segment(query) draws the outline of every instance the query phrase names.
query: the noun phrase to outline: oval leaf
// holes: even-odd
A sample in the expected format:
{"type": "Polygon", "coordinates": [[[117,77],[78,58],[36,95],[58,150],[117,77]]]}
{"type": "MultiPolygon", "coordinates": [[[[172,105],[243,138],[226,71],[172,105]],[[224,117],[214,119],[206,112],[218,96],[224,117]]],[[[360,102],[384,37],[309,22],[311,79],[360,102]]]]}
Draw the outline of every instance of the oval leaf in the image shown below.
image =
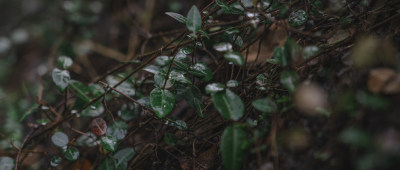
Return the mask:
{"type": "Polygon", "coordinates": [[[246,155],[247,139],[245,131],[238,127],[236,127],[228,126],[224,131],[222,135],[221,143],[220,148],[224,166],[226,169],[233,170],[237,170],[241,168],[242,163],[245,158],[246,155]]]}
{"type": "Polygon", "coordinates": [[[123,168],[125,164],[133,158],[135,154],[135,150],[131,147],[127,148],[125,148],[118,151],[113,156],[116,161],[116,165],[117,169],[125,169],[127,168],[123,168]]]}
{"type": "Polygon", "coordinates": [[[233,64],[237,65],[241,65],[240,66],[244,64],[244,59],[242,55],[240,53],[236,52],[229,52],[224,54],[225,59],[231,62],[233,62],[233,64]]]}
{"type": "Polygon", "coordinates": [[[198,32],[201,28],[202,25],[202,21],[200,13],[197,7],[196,6],[192,6],[192,7],[188,13],[187,16],[186,27],[187,25],[188,30],[194,33],[198,32]]]}
{"type": "Polygon", "coordinates": [[[225,88],[225,86],[223,84],[219,83],[210,83],[212,84],[208,84],[205,88],[205,92],[208,94],[211,94],[219,92],[224,90],[225,88]]]}
{"type": "Polygon", "coordinates": [[[184,97],[185,99],[191,107],[195,108],[199,116],[203,117],[204,116],[202,112],[204,105],[203,107],[202,96],[201,91],[195,86],[191,86],[187,88],[184,93],[184,97]]]}
{"type": "Polygon", "coordinates": [[[59,66],[63,68],[64,69],[69,69],[70,67],[73,63],[72,59],[66,56],[61,56],[58,58],[58,62],[59,66]]]}
{"type": "Polygon", "coordinates": [[[51,139],[53,143],[54,144],[59,147],[64,147],[68,144],[69,140],[68,136],[65,133],[61,132],[56,132],[51,138],[51,139]]]}
{"type": "Polygon", "coordinates": [[[13,170],[14,168],[15,162],[14,164],[14,159],[10,158],[12,157],[5,156],[4,157],[0,157],[0,163],[1,167],[0,169],[5,170],[13,170]]]}
{"type": "Polygon", "coordinates": [[[228,89],[224,91],[212,94],[212,97],[213,103],[215,107],[221,114],[221,115],[227,119],[236,121],[240,119],[243,115],[244,113],[245,107],[240,97],[228,89]]]}
{"type": "Polygon", "coordinates": [[[60,90],[64,91],[67,86],[68,86],[71,79],[70,76],[69,72],[66,70],[61,70],[57,68],[54,68],[52,72],[52,77],[53,81],[60,90]]]}
{"type": "Polygon", "coordinates": [[[239,86],[239,82],[236,80],[229,80],[226,84],[227,87],[235,87],[239,86]]]}
{"type": "Polygon", "coordinates": [[[285,88],[288,89],[289,92],[292,93],[294,92],[298,82],[299,78],[296,72],[292,71],[285,71],[283,72],[282,72],[280,77],[280,81],[285,88]]]}
{"type": "Polygon", "coordinates": [[[173,94],[170,91],[166,90],[162,90],[159,88],[154,88],[150,94],[150,100],[151,106],[154,110],[158,118],[162,118],[166,116],[171,112],[174,107],[175,103],[175,98],[173,94]]]}
{"type": "Polygon", "coordinates": [[[262,112],[269,113],[275,112],[277,110],[277,106],[276,106],[275,102],[274,102],[271,100],[267,98],[262,98],[264,99],[259,99],[252,102],[253,107],[262,112]]]}
{"type": "Polygon", "coordinates": [[[62,159],[61,157],[57,156],[56,156],[52,158],[50,164],[52,167],[56,167],[57,166],[61,163],[62,159]]]}
{"type": "Polygon", "coordinates": [[[122,140],[125,136],[127,134],[127,130],[128,126],[125,122],[116,120],[109,127],[106,134],[108,135],[106,136],[112,136],[116,138],[118,140],[122,140]]]}
{"type": "Polygon", "coordinates": [[[231,51],[232,49],[232,44],[227,42],[223,42],[221,43],[220,43],[213,45],[213,47],[216,51],[220,52],[224,52],[231,51]]]}
{"type": "Polygon", "coordinates": [[[187,19],[183,16],[180,14],[172,12],[167,12],[164,14],[168,15],[178,21],[182,23],[186,23],[187,21],[187,19]]]}
{"type": "Polygon", "coordinates": [[[78,159],[79,155],[79,150],[77,148],[73,147],[69,147],[66,151],[64,156],[65,156],[66,159],[72,161],[74,161],[78,159]]]}
{"type": "Polygon", "coordinates": [[[193,66],[191,66],[189,72],[193,75],[198,77],[202,80],[206,82],[207,82],[212,79],[213,75],[212,71],[204,64],[200,63],[198,63],[193,66]]]}
{"type": "Polygon", "coordinates": [[[101,139],[101,144],[103,148],[104,149],[108,151],[112,152],[116,151],[118,147],[116,138],[109,136],[103,136],[101,139]]]}

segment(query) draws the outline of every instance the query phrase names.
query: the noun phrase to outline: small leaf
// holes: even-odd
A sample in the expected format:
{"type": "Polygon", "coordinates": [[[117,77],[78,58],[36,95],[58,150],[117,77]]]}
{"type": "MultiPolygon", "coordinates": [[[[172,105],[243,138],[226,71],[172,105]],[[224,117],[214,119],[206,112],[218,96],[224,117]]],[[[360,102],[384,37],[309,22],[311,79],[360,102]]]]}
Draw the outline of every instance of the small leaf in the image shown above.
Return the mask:
{"type": "Polygon", "coordinates": [[[203,117],[204,116],[202,112],[202,111],[204,107],[202,101],[202,95],[200,90],[195,86],[191,86],[187,88],[184,93],[184,97],[185,99],[191,107],[195,108],[199,116],[203,117]]]}
{"type": "Polygon", "coordinates": [[[131,160],[134,156],[135,154],[135,150],[131,147],[127,148],[125,148],[120,150],[116,152],[113,156],[116,161],[116,165],[117,169],[126,169],[125,165],[127,165],[127,162],[131,160]]]}
{"type": "Polygon", "coordinates": [[[236,127],[228,126],[224,131],[222,135],[221,143],[220,148],[223,161],[223,166],[224,164],[225,169],[234,170],[239,170],[241,167],[244,160],[246,156],[247,139],[245,131],[238,127],[236,127]]]}
{"type": "Polygon", "coordinates": [[[90,117],[96,117],[100,115],[104,112],[104,107],[102,105],[98,105],[97,107],[93,105],[89,107],[87,107],[87,108],[83,110],[81,115],[83,116],[90,117]]]}
{"type": "Polygon", "coordinates": [[[190,46],[186,46],[182,48],[181,48],[179,52],[184,54],[187,55],[194,53],[193,52],[193,48],[189,47],[190,46]]]}
{"type": "Polygon", "coordinates": [[[122,140],[125,136],[127,134],[127,130],[128,126],[125,122],[117,120],[116,119],[109,127],[106,134],[108,135],[106,136],[112,136],[116,138],[116,140],[122,140]]]}
{"type": "Polygon", "coordinates": [[[54,156],[51,160],[50,164],[52,167],[56,167],[62,162],[62,158],[58,156],[54,156]]]}
{"type": "Polygon", "coordinates": [[[164,123],[167,125],[176,127],[180,130],[187,130],[188,128],[186,122],[182,120],[175,120],[169,121],[169,120],[164,123]]]}
{"type": "Polygon", "coordinates": [[[286,53],[285,47],[276,47],[275,49],[274,47],[273,54],[274,58],[278,61],[276,62],[282,66],[288,66],[290,63],[290,59],[291,61],[290,55],[286,53]]]}
{"type": "Polygon", "coordinates": [[[306,22],[308,17],[305,11],[303,10],[298,10],[296,11],[291,13],[289,17],[289,23],[292,27],[296,27],[302,25],[306,22]]]}
{"type": "Polygon", "coordinates": [[[222,116],[229,120],[233,120],[237,121],[238,120],[242,117],[244,113],[245,107],[240,97],[238,96],[233,92],[228,89],[225,89],[227,90],[221,92],[213,93],[212,96],[213,103],[215,107],[219,112],[222,116]]]}
{"type": "Polygon", "coordinates": [[[160,56],[155,59],[155,63],[160,66],[165,66],[171,63],[171,58],[168,56],[160,56]]]}
{"type": "Polygon", "coordinates": [[[149,65],[147,66],[142,70],[144,70],[151,73],[156,74],[159,72],[160,72],[160,68],[156,66],[153,65],[149,65]]]}
{"type": "Polygon", "coordinates": [[[58,59],[58,63],[61,68],[66,69],[66,70],[70,68],[70,67],[73,63],[72,59],[66,56],[60,56],[58,59]]]}
{"type": "Polygon", "coordinates": [[[76,145],[81,146],[88,147],[92,147],[98,145],[97,139],[96,135],[90,132],[86,132],[88,133],[85,133],[85,135],[81,135],[81,136],[77,138],[76,143],[76,145]]]}
{"type": "Polygon", "coordinates": [[[68,144],[69,140],[68,136],[65,133],[61,132],[58,132],[54,133],[52,137],[51,138],[51,139],[53,143],[54,144],[59,147],[64,147],[68,144]]]}
{"type": "Polygon", "coordinates": [[[175,70],[172,70],[169,75],[169,79],[174,80],[172,81],[178,82],[183,84],[187,84],[191,85],[192,84],[191,80],[187,77],[186,77],[184,72],[179,71],[175,70]]]}
{"type": "Polygon", "coordinates": [[[194,33],[198,32],[201,28],[202,26],[202,21],[200,13],[197,7],[196,6],[192,6],[192,7],[188,13],[187,16],[186,27],[187,25],[188,30],[194,33]]]}
{"type": "Polygon", "coordinates": [[[141,113],[142,109],[140,105],[136,103],[124,103],[121,108],[118,112],[118,114],[122,120],[129,121],[136,117],[141,113]]]}
{"type": "Polygon", "coordinates": [[[164,142],[169,145],[175,146],[177,142],[177,138],[174,134],[168,133],[166,133],[164,137],[164,142]]]}
{"type": "Polygon", "coordinates": [[[268,113],[272,113],[277,111],[277,107],[275,103],[271,99],[267,98],[261,98],[263,99],[259,99],[252,102],[253,107],[262,112],[268,113]]]}
{"type": "Polygon", "coordinates": [[[239,86],[239,82],[236,80],[229,80],[226,84],[227,87],[232,87],[230,88],[235,87],[239,86]]]}
{"type": "Polygon", "coordinates": [[[66,150],[65,155],[64,155],[67,160],[74,161],[78,159],[79,155],[79,150],[77,148],[70,146],[72,147],[70,147],[66,150]]]}
{"type": "Polygon", "coordinates": [[[81,105],[85,105],[89,103],[91,99],[86,95],[90,93],[90,88],[82,83],[78,81],[74,80],[71,80],[69,84],[70,89],[72,89],[75,93],[78,98],[82,103],[81,105]]]}
{"type": "Polygon", "coordinates": [[[165,73],[161,71],[161,72],[158,73],[154,75],[154,83],[155,87],[162,88],[164,87],[164,83],[165,84],[165,88],[168,89],[172,87],[173,86],[173,82],[172,84],[171,79],[169,79],[166,81],[165,77],[166,73],[165,73]]]}
{"type": "Polygon", "coordinates": [[[29,110],[26,110],[24,114],[21,116],[20,120],[21,122],[25,120],[29,115],[35,111],[36,111],[39,106],[39,105],[38,103],[34,103],[27,109],[29,110]]]}
{"type": "Polygon", "coordinates": [[[53,81],[56,85],[62,91],[66,90],[65,89],[69,84],[71,78],[69,72],[66,70],[61,70],[57,68],[54,68],[52,72],[52,77],[53,81]]]}
{"type": "Polygon", "coordinates": [[[3,170],[13,170],[15,165],[14,160],[13,158],[7,156],[3,156],[1,157],[0,158],[0,165],[1,165],[0,169],[3,170]]]}
{"type": "Polygon", "coordinates": [[[212,84],[208,84],[205,88],[205,92],[208,94],[211,94],[219,92],[224,90],[225,88],[225,86],[223,84],[219,83],[210,83],[212,84]]]}
{"type": "Polygon", "coordinates": [[[244,64],[244,59],[242,55],[240,53],[236,52],[229,52],[224,54],[225,59],[231,62],[233,62],[233,64],[238,65],[240,66],[244,64]]]}
{"type": "Polygon", "coordinates": [[[280,80],[280,81],[285,88],[288,89],[289,92],[292,93],[295,91],[299,78],[296,72],[292,71],[284,71],[281,73],[280,80]]]}
{"type": "Polygon", "coordinates": [[[105,136],[101,137],[101,144],[103,148],[104,149],[108,151],[112,152],[116,151],[118,147],[117,143],[117,139],[111,136],[105,136]]]}
{"type": "Polygon", "coordinates": [[[188,58],[186,54],[181,53],[177,53],[175,56],[174,61],[173,61],[175,65],[176,65],[180,68],[186,71],[191,63],[190,59],[188,58]]]}
{"type": "Polygon", "coordinates": [[[178,21],[182,23],[186,23],[187,21],[187,19],[182,15],[177,13],[171,12],[167,12],[164,14],[168,15],[178,21]]]}
{"type": "Polygon", "coordinates": [[[163,118],[169,114],[172,110],[174,108],[175,102],[175,98],[173,94],[169,91],[167,90],[163,90],[159,88],[154,88],[150,94],[150,100],[151,106],[154,110],[158,118],[163,118]]]}
{"type": "Polygon", "coordinates": [[[113,158],[109,157],[106,157],[100,165],[99,168],[99,170],[117,170],[116,166],[116,162],[113,158]]]}
{"type": "Polygon", "coordinates": [[[212,79],[213,75],[212,71],[204,64],[200,63],[198,63],[193,66],[191,66],[189,72],[193,75],[198,77],[203,81],[207,82],[212,79]]]}
{"type": "Polygon", "coordinates": [[[221,52],[227,52],[232,51],[232,44],[228,42],[221,42],[223,43],[214,44],[213,47],[216,51],[221,52]]]}
{"type": "Polygon", "coordinates": [[[90,126],[91,131],[95,134],[99,136],[102,136],[106,134],[107,130],[107,123],[103,120],[105,119],[100,118],[96,118],[92,120],[89,126],[90,126]]]}

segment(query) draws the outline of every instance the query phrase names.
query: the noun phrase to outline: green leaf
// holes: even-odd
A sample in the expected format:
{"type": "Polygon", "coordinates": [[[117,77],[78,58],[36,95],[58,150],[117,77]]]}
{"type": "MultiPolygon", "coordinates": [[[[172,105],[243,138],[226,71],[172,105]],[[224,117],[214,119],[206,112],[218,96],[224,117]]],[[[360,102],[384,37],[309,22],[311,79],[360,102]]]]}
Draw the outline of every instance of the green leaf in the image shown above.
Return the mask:
{"type": "Polygon", "coordinates": [[[169,145],[175,146],[177,142],[177,138],[174,134],[168,133],[166,133],[164,137],[164,142],[169,145]]]}
{"type": "Polygon", "coordinates": [[[188,13],[187,16],[186,27],[187,25],[188,30],[194,33],[198,32],[201,28],[202,26],[202,21],[200,13],[197,7],[196,6],[192,6],[192,7],[188,13]]]}
{"type": "Polygon", "coordinates": [[[212,96],[213,103],[216,109],[220,112],[222,116],[229,120],[233,120],[237,121],[238,120],[242,117],[244,113],[245,107],[240,97],[238,96],[233,92],[228,89],[225,89],[227,90],[221,92],[213,93],[212,96]]]}
{"type": "Polygon", "coordinates": [[[116,166],[116,162],[113,158],[109,157],[106,157],[103,161],[99,166],[99,170],[117,170],[116,166]]]}
{"type": "Polygon", "coordinates": [[[176,65],[180,68],[186,71],[187,69],[188,71],[189,66],[191,63],[190,59],[188,58],[186,54],[181,53],[177,53],[175,56],[174,61],[173,61],[175,65],[176,65]]]}
{"type": "Polygon", "coordinates": [[[71,78],[69,72],[66,70],[61,70],[57,68],[54,68],[52,72],[52,77],[53,81],[56,85],[61,91],[64,91],[65,89],[69,84],[71,78]]]}
{"type": "Polygon", "coordinates": [[[268,113],[272,113],[277,111],[277,107],[275,103],[271,99],[267,98],[261,98],[263,99],[259,99],[252,102],[253,107],[262,112],[268,113]]]}
{"type": "Polygon", "coordinates": [[[234,51],[226,53],[224,55],[225,59],[231,62],[233,62],[233,64],[241,66],[244,64],[244,59],[243,57],[240,53],[236,52],[232,52],[234,51]]]}
{"type": "Polygon", "coordinates": [[[141,106],[139,104],[135,103],[124,103],[121,108],[118,112],[118,114],[122,120],[129,121],[138,116],[142,110],[141,106]]]}
{"type": "Polygon", "coordinates": [[[168,15],[178,21],[185,24],[187,21],[187,19],[182,15],[177,13],[171,12],[167,12],[164,14],[168,15]]]}
{"type": "Polygon", "coordinates": [[[319,51],[319,50],[318,46],[310,45],[312,46],[306,46],[303,50],[303,58],[305,59],[309,59],[311,57],[316,55],[319,51]]]}
{"type": "Polygon", "coordinates": [[[151,106],[150,97],[148,96],[144,97],[143,97],[138,100],[138,102],[146,106],[147,107],[151,108],[151,106]]]}
{"type": "Polygon", "coordinates": [[[118,147],[117,143],[117,139],[115,137],[109,136],[104,136],[102,137],[101,138],[101,144],[103,148],[104,149],[108,151],[112,152],[116,151],[118,147]]]}
{"type": "Polygon", "coordinates": [[[58,59],[58,64],[61,68],[66,69],[66,70],[70,68],[70,67],[73,63],[72,59],[66,56],[60,56],[58,59]]]}
{"type": "Polygon", "coordinates": [[[203,110],[204,106],[202,100],[202,95],[200,90],[195,86],[191,86],[187,88],[184,93],[184,97],[185,99],[191,107],[195,108],[195,109],[200,117],[204,117],[202,110],[203,110]]]}
{"type": "Polygon", "coordinates": [[[159,88],[156,88],[152,90],[150,94],[150,100],[151,106],[154,110],[158,118],[163,118],[169,114],[172,110],[174,108],[175,102],[175,98],[173,94],[169,91],[167,90],[163,90],[159,88]]]}
{"type": "Polygon", "coordinates": [[[235,87],[239,86],[239,82],[236,80],[229,80],[226,84],[227,87],[235,87]]]}
{"type": "Polygon", "coordinates": [[[120,150],[116,152],[113,156],[116,160],[116,165],[117,169],[126,169],[126,166],[128,162],[129,161],[133,158],[135,154],[135,150],[131,147],[127,148],[125,148],[120,150]]]}
{"type": "Polygon", "coordinates": [[[223,84],[219,83],[210,83],[212,84],[208,84],[205,88],[205,92],[208,94],[211,94],[219,92],[225,90],[225,86],[223,84]]]}
{"type": "Polygon", "coordinates": [[[168,56],[160,56],[155,59],[155,63],[160,66],[165,66],[171,63],[171,58],[168,56]]]}
{"type": "Polygon", "coordinates": [[[142,70],[144,70],[151,73],[156,74],[162,70],[158,67],[153,65],[149,65],[147,66],[142,70]]]}
{"type": "Polygon", "coordinates": [[[97,107],[93,105],[89,107],[88,107],[82,111],[81,115],[87,117],[96,117],[100,115],[104,112],[104,107],[102,105],[98,105],[97,107]]]}
{"type": "Polygon", "coordinates": [[[281,73],[280,80],[281,84],[291,93],[293,93],[295,91],[297,84],[299,80],[299,78],[296,72],[294,71],[284,71],[281,73]]]}
{"type": "Polygon", "coordinates": [[[169,75],[169,79],[173,80],[174,82],[178,82],[183,84],[187,84],[191,85],[192,83],[192,82],[189,78],[185,76],[185,73],[177,70],[171,70],[170,74],[169,75]]]}
{"type": "Polygon", "coordinates": [[[64,147],[68,144],[69,140],[68,136],[65,133],[61,132],[57,132],[53,134],[51,138],[51,139],[53,143],[54,144],[59,147],[64,147]]]}
{"type": "Polygon", "coordinates": [[[80,104],[83,106],[89,103],[92,100],[86,95],[90,93],[90,89],[87,86],[80,82],[75,80],[71,80],[69,84],[69,86],[75,93],[82,103],[80,104]]]}
{"type": "Polygon", "coordinates": [[[227,52],[232,51],[232,44],[228,42],[220,42],[222,43],[214,44],[213,47],[214,49],[219,52],[227,52]]]}
{"type": "Polygon", "coordinates": [[[221,143],[220,148],[223,161],[223,166],[224,164],[225,169],[234,170],[239,170],[241,167],[244,160],[246,156],[246,150],[248,143],[245,131],[238,127],[236,127],[228,126],[224,131],[222,135],[221,143]]]}
{"type": "Polygon", "coordinates": [[[173,120],[171,121],[166,121],[165,124],[167,125],[176,127],[180,130],[187,130],[188,128],[188,127],[185,121],[181,120],[173,120]]]}
{"type": "Polygon", "coordinates": [[[15,159],[11,159],[13,158],[6,156],[2,156],[4,157],[0,157],[0,166],[1,164],[0,170],[13,170],[15,165],[14,160],[15,159]]]}
{"type": "Polygon", "coordinates": [[[81,136],[77,138],[76,143],[77,146],[90,147],[92,147],[98,145],[97,140],[96,142],[97,138],[96,135],[91,132],[87,132],[87,133],[84,134],[86,135],[81,135],[81,136]]]}
{"type": "Polygon", "coordinates": [[[21,116],[20,120],[21,122],[25,120],[28,116],[36,110],[37,110],[37,109],[40,105],[38,103],[34,103],[27,109],[29,110],[25,111],[25,113],[21,116]]]}
{"type": "Polygon", "coordinates": [[[171,79],[168,79],[166,82],[165,76],[167,74],[161,71],[160,72],[154,75],[154,83],[155,87],[162,88],[164,87],[164,83],[165,84],[165,88],[168,89],[172,87],[173,83],[172,84],[171,79]]]}
{"type": "Polygon", "coordinates": [[[116,120],[109,126],[108,127],[106,134],[108,136],[112,136],[116,138],[116,140],[122,140],[125,136],[127,134],[127,130],[128,126],[125,122],[117,120],[116,120]]]}
{"type": "Polygon", "coordinates": [[[273,55],[279,65],[284,66],[284,67],[289,65],[291,60],[290,55],[286,52],[285,47],[276,47],[275,49],[274,47],[273,55]]]}
{"type": "Polygon", "coordinates": [[[181,48],[179,52],[184,54],[187,55],[194,53],[193,52],[193,48],[189,47],[190,46],[186,46],[182,48],[181,48]]]}
{"type": "Polygon", "coordinates": [[[288,20],[289,20],[289,24],[293,27],[297,27],[304,24],[307,20],[308,17],[305,11],[301,9],[291,13],[288,20]]]}
{"type": "Polygon", "coordinates": [[[198,63],[193,66],[191,66],[189,72],[193,75],[198,77],[203,81],[207,82],[212,79],[213,75],[212,71],[204,64],[202,63],[198,63]]]}
{"type": "Polygon", "coordinates": [[[62,158],[58,156],[55,156],[51,159],[50,164],[52,167],[56,167],[62,162],[62,158]]]}
{"type": "Polygon", "coordinates": [[[64,155],[67,160],[74,161],[78,159],[79,155],[79,150],[77,148],[70,146],[72,147],[69,147],[66,151],[64,155]]]}

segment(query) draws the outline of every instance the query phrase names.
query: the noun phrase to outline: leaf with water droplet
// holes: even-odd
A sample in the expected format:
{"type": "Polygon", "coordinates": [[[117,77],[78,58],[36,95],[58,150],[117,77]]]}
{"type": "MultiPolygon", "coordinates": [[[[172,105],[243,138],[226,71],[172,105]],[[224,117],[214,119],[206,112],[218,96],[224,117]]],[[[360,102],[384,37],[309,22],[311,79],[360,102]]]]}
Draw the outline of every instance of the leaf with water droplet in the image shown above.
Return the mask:
{"type": "Polygon", "coordinates": [[[163,118],[169,114],[172,110],[174,108],[175,102],[175,98],[173,94],[169,91],[167,90],[163,90],[159,88],[154,88],[150,94],[150,100],[151,106],[155,112],[158,118],[163,118]]]}
{"type": "Polygon", "coordinates": [[[208,84],[205,88],[205,92],[208,94],[211,94],[219,92],[224,90],[225,88],[225,86],[223,84],[219,83],[210,83],[212,84],[208,84]]]}
{"type": "Polygon", "coordinates": [[[240,53],[236,52],[232,52],[234,51],[230,52],[224,54],[224,58],[228,61],[233,62],[233,64],[238,65],[240,66],[244,64],[244,59],[243,57],[240,53]]]}
{"type": "Polygon", "coordinates": [[[203,81],[207,82],[212,79],[213,75],[212,71],[204,64],[202,63],[198,63],[193,66],[190,67],[189,73],[191,73],[193,75],[198,77],[203,81]]]}
{"type": "Polygon", "coordinates": [[[185,17],[182,15],[177,13],[171,12],[167,12],[164,14],[168,15],[178,21],[182,23],[186,23],[187,21],[186,17],[185,17]]]}
{"type": "Polygon", "coordinates": [[[168,56],[159,56],[155,59],[155,63],[160,66],[165,66],[171,63],[171,58],[168,56]]]}
{"type": "Polygon", "coordinates": [[[111,136],[104,136],[102,137],[101,138],[101,144],[103,148],[104,149],[108,151],[112,152],[116,151],[118,147],[117,143],[117,139],[115,137],[111,136]]]}
{"type": "Polygon", "coordinates": [[[213,47],[216,51],[221,52],[227,52],[232,50],[232,44],[228,42],[222,42],[220,43],[214,44],[213,47]]]}
{"type": "Polygon", "coordinates": [[[106,134],[108,135],[106,136],[113,136],[118,140],[122,140],[125,136],[127,134],[127,130],[128,126],[125,122],[117,120],[116,120],[109,126],[106,134]]]}
{"type": "Polygon", "coordinates": [[[225,91],[218,92],[212,94],[212,99],[214,106],[219,112],[223,117],[229,120],[233,120],[237,121],[238,120],[242,117],[244,113],[245,107],[240,97],[233,92],[228,89],[225,89],[225,91]]]}
{"type": "Polygon", "coordinates": [[[194,33],[198,32],[201,29],[202,25],[202,20],[201,15],[197,7],[196,6],[192,6],[192,7],[188,13],[186,19],[187,19],[186,24],[188,30],[194,33]]]}
{"type": "Polygon", "coordinates": [[[51,159],[50,164],[52,167],[56,167],[62,162],[62,158],[58,156],[55,156],[51,159]]]}
{"type": "Polygon", "coordinates": [[[69,147],[66,151],[64,155],[67,160],[74,161],[78,159],[79,155],[79,150],[77,148],[70,146],[72,147],[69,147]]]}

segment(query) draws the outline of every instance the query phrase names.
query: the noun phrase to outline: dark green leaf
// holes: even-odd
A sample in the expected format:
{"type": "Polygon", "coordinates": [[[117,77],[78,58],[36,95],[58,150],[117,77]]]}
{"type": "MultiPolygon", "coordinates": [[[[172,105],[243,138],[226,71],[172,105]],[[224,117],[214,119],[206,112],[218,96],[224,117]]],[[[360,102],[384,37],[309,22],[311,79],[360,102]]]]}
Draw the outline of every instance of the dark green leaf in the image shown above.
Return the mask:
{"type": "Polygon", "coordinates": [[[171,79],[169,79],[166,81],[165,77],[166,73],[160,72],[154,75],[154,85],[159,88],[163,88],[165,83],[165,88],[167,89],[171,88],[173,84],[172,85],[171,79]]]}
{"type": "Polygon", "coordinates": [[[229,80],[226,84],[227,87],[235,87],[239,86],[239,82],[236,80],[229,80]]]}
{"type": "Polygon", "coordinates": [[[263,99],[259,99],[252,102],[253,107],[262,112],[268,113],[272,113],[277,111],[277,107],[275,103],[271,99],[267,98],[261,98],[263,99]]]}
{"type": "Polygon", "coordinates": [[[71,80],[69,84],[70,89],[72,89],[80,100],[80,101],[84,102],[80,105],[85,105],[89,103],[92,100],[86,95],[89,94],[90,90],[87,86],[80,82],[75,80],[71,80]]]}
{"type": "Polygon", "coordinates": [[[57,132],[53,134],[51,138],[51,139],[53,143],[54,144],[59,147],[64,147],[68,144],[69,140],[68,136],[65,133],[61,132],[57,132]]]}
{"type": "Polygon", "coordinates": [[[228,42],[221,42],[223,43],[214,44],[213,47],[216,51],[221,52],[228,52],[232,50],[232,44],[228,42]]]}
{"type": "Polygon", "coordinates": [[[292,27],[296,27],[302,25],[306,22],[308,17],[305,11],[301,9],[291,13],[289,17],[289,23],[292,27]]]}
{"type": "Polygon", "coordinates": [[[236,127],[228,126],[224,131],[222,135],[221,143],[220,148],[223,161],[223,162],[225,169],[233,170],[237,170],[241,169],[242,164],[246,156],[246,150],[248,143],[245,131],[238,127],[236,127]]]}
{"type": "Polygon", "coordinates": [[[185,99],[191,107],[192,106],[197,111],[198,115],[202,117],[204,116],[202,111],[204,106],[203,107],[202,96],[201,91],[195,86],[190,86],[185,90],[184,95],[185,99]]]}
{"type": "Polygon", "coordinates": [[[192,54],[193,52],[193,48],[189,47],[190,46],[186,46],[182,48],[181,47],[180,52],[186,55],[192,54]]]}
{"type": "Polygon", "coordinates": [[[104,107],[102,105],[98,105],[97,107],[93,105],[89,107],[88,107],[82,111],[82,116],[91,117],[96,117],[100,115],[104,112],[104,107]]]}
{"type": "Polygon", "coordinates": [[[160,56],[156,58],[155,61],[157,65],[161,66],[165,66],[171,63],[171,58],[168,56],[160,56]]]}
{"type": "Polygon", "coordinates": [[[116,151],[118,147],[117,143],[117,139],[115,137],[109,136],[104,136],[102,137],[101,138],[101,144],[103,148],[104,149],[108,151],[112,152],[116,151]]]}
{"type": "Polygon", "coordinates": [[[212,84],[208,84],[205,88],[205,92],[208,94],[211,94],[219,92],[224,90],[225,88],[225,86],[223,84],[219,83],[210,83],[212,84]]]}
{"type": "Polygon", "coordinates": [[[71,78],[69,72],[66,70],[61,70],[57,68],[54,68],[52,72],[52,77],[53,81],[56,85],[61,91],[64,91],[65,89],[69,84],[71,78]]]}
{"type": "Polygon", "coordinates": [[[127,162],[131,160],[134,156],[135,154],[135,150],[131,147],[127,148],[125,148],[120,150],[115,153],[113,157],[116,159],[116,165],[117,169],[126,169],[127,162]]]}
{"type": "Polygon", "coordinates": [[[153,65],[149,65],[147,66],[142,70],[144,70],[151,73],[156,74],[159,72],[160,72],[160,68],[156,66],[153,65]]]}
{"type": "Polygon", "coordinates": [[[186,27],[187,25],[188,30],[194,33],[198,32],[201,28],[202,25],[202,21],[200,13],[197,7],[196,6],[192,6],[192,7],[188,13],[187,16],[186,27]]]}
{"type": "Polygon", "coordinates": [[[206,82],[207,82],[212,79],[213,75],[212,71],[204,64],[200,63],[198,63],[193,66],[191,66],[189,72],[193,75],[198,77],[202,80],[206,82]]]}
{"type": "Polygon", "coordinates": [[[245,107],[240,97],[228,89],[225,89],[227,90],[221,92],[213,93],[212,96],[213,103],[216,109],[220,112],[222,116],[229,120],[233,120],[237,121],[238,120],[242,117],[244,113],[245,107]]]}
{"type": "Polygon", "coordinates": [[[97,139],[96,135],[91,132],[86,132],[88,133],[84,133],[87,135],[81,135],[81,136],[77,138],[76,143],[76,145],[81,146],[88,147],[92,147],[98,145],[96,141],[97,139]]]}
{"type": "Polygon", "coordinates": [[[166,124],[167,125],[176,127],[180,130],[187,130],[188,128],[186,122],[182,120],[173,120],[171,121],[166,121],[165,125],[166,124]]]}
{"type": "Polygon", "coordinates": [[[169,79],[173,80],[174,82],[178,82],[183,84],[187,84],[191,85],[192,84],[191,80],[187,77],[186,78],[185,73],[177,70],[171,70],[170,74],[169,75],[169,79]]]}
{"type": "Polygon", "coordinates": [[[122,140],[125,136],[127,134],[127,130],[128,126],[125,122],[116,120],[109,126],[108,125],[107,133],[106,131],[107,136],[112,136],[116,138],[116,140],[122,140]]]}
{"type": "Polygon", "coordinates": [[[66,151],[64,155],[67,160],[74,161],[78,159],[79,155],[79,150],[77,148],[70,146],[72,147],[69,147],[66,151]]]}
{"type": "Polygon", "coordinates": [[[21,116],[20,121],[23,121],[32,113],[39,107],[39,104],[38,103],[34,103],[27,109],[29,110],[25,111],[25,113],[21,116]]]}
{"type": "Polygon", "coordinates": [[[281,73],[280,80],[280,81],[285,88],[291,93],[293,93],[295,91],[297,84],[299,80],[299,78],[296,72],[292,71],[284,71],[281,73]]]}
{"type": "Polygon", "coordinates": [[[231,51],[233,52],[228,52],[224,54],[225,59],[231,62],[233,62],[233,64],[238,65],[240,66],[244,64],[244,59],[243,57],[240,53],[236,52],[231,51]]]}
{"type": "Polygon", "coordinates": [[[125,103],[127,104],[123,104],[121,108],[118,112],[118,114],[122,120],[129,121],[138,116],[142,110],[142,109],[139,104],[135,103],[125,103]]]}
{"type": "Polygon", "coordinates": [[[62,159],[62,158],[58,156],[54,156],[51,160],[50,164],[52,167],[56,167],[57,166],[61,163],[62,159]]]}
{"type": "Polygon", "coordinates": [[[61,68],[65,69],[69,69],[70,67],[73,63],[72,59],[66,56],[60,56],[58,59],[58,63],[61,68]]]}
{"type": "Polygon", "coordinates": [[[173,61],[175,65],[176,65],[180,68],[186,71],[191,63],[190,59],[188,58],[186,54],[181,53],[177,53],[175,56],[174,61],[173,61]]]}
{"type": "Polygon", "coordinates": [[[185,24],[187,21],[187,19],[185,17],[180,14],[172,12],[167,12],[164,14],[168,15],[178,21],[185,24]]]}
{"type": "Polygon", "coordinates": [[[109,157],[106,157],[99,166],[99,170],[117,170],[116,166],[116,162],[113,158],[109,157]]]}
{"type": "Polygon", "coordinates": [[[151,105],[155,112],[158,118],[163,118],[169,114],[172,110],[173,109],[175,104],[175,100],[174,96],[171,92],[167,90],[163,90],[159,88],[154,88],[150,94],[150,99],[151,105]]]}
{"type": "Polygon", "coordinates": [[[166,144],[170,145],[175,146],[177,142],[177,138],[174,134],[168,133],[166,133],[164,137],[164,140],[166,144]]]}

